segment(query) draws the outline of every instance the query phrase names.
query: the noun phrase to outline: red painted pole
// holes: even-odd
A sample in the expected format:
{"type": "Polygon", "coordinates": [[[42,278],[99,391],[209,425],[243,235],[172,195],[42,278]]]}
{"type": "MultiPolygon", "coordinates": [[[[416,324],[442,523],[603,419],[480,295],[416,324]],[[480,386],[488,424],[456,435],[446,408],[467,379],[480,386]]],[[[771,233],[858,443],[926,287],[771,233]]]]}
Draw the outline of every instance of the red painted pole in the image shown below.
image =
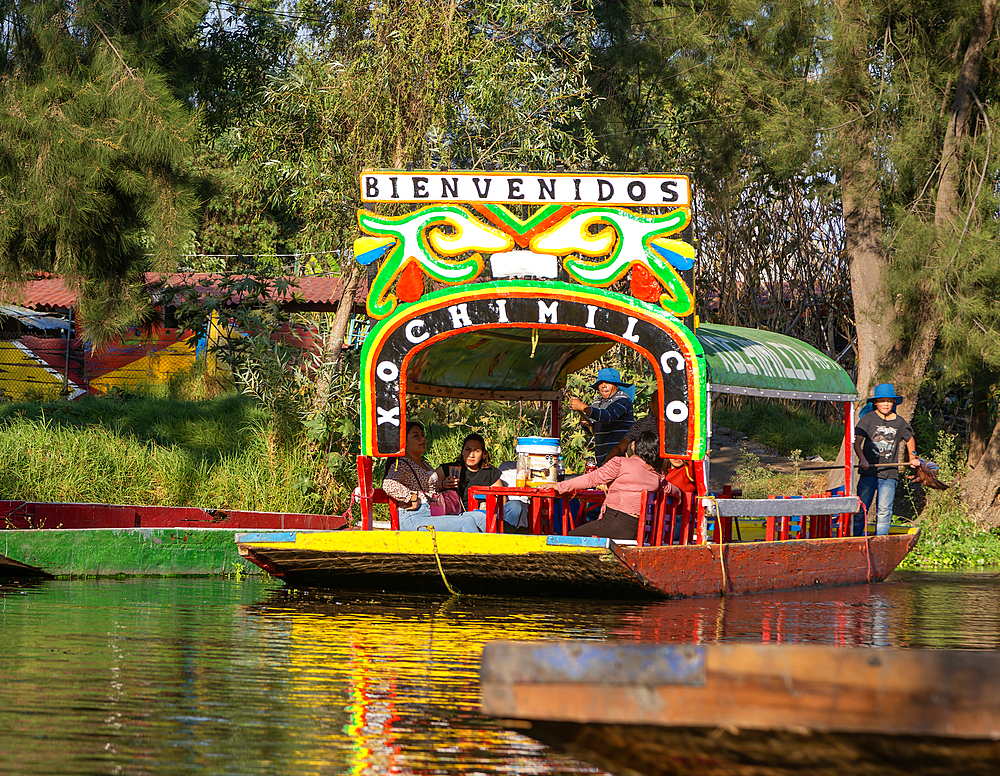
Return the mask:
{"type": "Polygon", "coordinates": [[[853,436],[852,432],[853,420],[853,403],[849,401],[844,402],[845,436],[845,481],[844,496],[851,495],[852,451],[853,436]]]}
{"type": "Polygon", "coordinates": [[[360,455],[357,458],[357,467],[359,487],[359,502],[362,518],[362,530],[371,530],[373,519],[373,468],[372,457],[360,455]]]}

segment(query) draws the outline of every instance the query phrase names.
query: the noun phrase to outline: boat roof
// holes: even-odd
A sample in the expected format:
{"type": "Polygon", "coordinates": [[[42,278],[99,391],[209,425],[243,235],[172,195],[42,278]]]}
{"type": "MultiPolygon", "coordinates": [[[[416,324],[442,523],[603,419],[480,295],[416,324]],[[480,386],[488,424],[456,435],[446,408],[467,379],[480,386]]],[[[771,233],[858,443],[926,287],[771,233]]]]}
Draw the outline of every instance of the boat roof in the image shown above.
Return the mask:
{"type": "MultiPolygon", "coordinates": [[[[569,375],[599,360],[617,343],[605,333],[551,328],[510,327],[477,329],[440,341],[407,383],[407,393],[461,399],[548,400],[559,398],[569,375]]],[[[692,333],[704,352],[709,392],[817,401],[853,401],[858,394],[849,374],[832,359],[811,346],[795,338],[763,330],[703,323],[692,333]]]]}
{"type": "Polygon", "coordinates": [[[789,399],[829,401],[855,401],[858,397],[857,390],[849,374],[834,360],[808,344],[792,337],[765,330],[702,323],[694,333],[704,350],[708,372],[709,392],[789,399]]]}

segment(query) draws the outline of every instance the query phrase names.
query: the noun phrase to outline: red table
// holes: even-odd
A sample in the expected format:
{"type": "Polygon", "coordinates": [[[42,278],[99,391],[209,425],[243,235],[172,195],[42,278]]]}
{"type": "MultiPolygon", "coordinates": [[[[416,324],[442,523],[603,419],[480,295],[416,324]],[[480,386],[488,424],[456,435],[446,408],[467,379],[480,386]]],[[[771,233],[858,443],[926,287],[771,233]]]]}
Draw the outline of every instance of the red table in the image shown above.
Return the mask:
{"type": "Polygon", "coordinates": [[[543,520],[547,518],[550,522],[554,513],[554,502],[559,499],[562,503],[562,535],[566,534],[569,528],[570,516],[569,504],[574,500],[579,502],[582,510],[589,504],[602,504],[606,494],[601,490],[587,490],[561,495],[552,488],[475,486],[468,489],[469,510],[479,509],[478,503],[480,499],[485,500],[485,510],[487,517],[486,532],[497,533],[499,523],[503,521],[498,515],[498,504],[501,508],[506,499],[512,496],[525,497],[529,499],[531,533],[541,535],[543,531],[543,520]]]}

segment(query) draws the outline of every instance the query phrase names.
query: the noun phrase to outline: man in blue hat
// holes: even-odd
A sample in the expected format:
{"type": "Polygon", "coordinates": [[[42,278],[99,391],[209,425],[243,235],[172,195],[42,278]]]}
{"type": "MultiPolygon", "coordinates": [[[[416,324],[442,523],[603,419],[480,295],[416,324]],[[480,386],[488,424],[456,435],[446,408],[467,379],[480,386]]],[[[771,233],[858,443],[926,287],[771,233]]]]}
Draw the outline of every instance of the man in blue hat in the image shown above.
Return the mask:
{"type": "Polygon", "coordinates": [[[899,473],[898,463],[900,446],[905,444],[908,456],[907,461],[912,468],[920,465],[916,455],[914,433],[909,423],[895,413],[895,408],[903,399],[896,394],[893,384],[886,383],[876,386],[872,396],[862,408],[855,432],[854,450],[858,460],[861,474],[856,493],[864,505],[864,510],[858,512],[854,520],[854,536],[865,535],[865,513],[869,511],[877,492],[876,535],[885,535],[889,533],[893,504],[899,473]]]}
{"type": "Polygon", "coordinates": [[[597,378],[592,387],[596,390],[598,395],[593,403],[589,405],[575,397],[569,397],[568,402],[572,409],[583,413],[592,426],[595,443],[595,456],[599,466],[604,464],[610,453],[634,423],[633,402],[635,393],[632,385],[622,382],[619,370],[611,368],[601,368],[598,373],[597,378]]]}

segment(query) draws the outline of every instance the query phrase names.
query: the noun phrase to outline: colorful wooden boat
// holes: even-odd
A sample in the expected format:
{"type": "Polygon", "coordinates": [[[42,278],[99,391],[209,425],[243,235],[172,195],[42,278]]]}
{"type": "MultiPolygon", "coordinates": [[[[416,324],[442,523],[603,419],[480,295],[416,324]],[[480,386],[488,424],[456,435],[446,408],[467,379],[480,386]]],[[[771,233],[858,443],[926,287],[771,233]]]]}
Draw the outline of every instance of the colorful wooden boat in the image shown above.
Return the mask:
{"type": "Polygon", "coordinates": [[[912,776],[954,774],[984,776],[1000,772],[1000,656],[995,652],[845,648],[817,645],[710,644],[705,646],[578,642],[536,643],[493,642],[485,645],[481,667],[482,713],[507,719],[508,726],[613,773],[683,776],[778,776],[807,773],[822,776],[912,776]]]}
{"type": "Polygon", "coordinates": [[[637,547],[593,537],[539,536],[381,531],[239,533],[236,538],[241,555],[292,586],[517,595],[607,598],[674,597],[751,593],[883,581],[915,544],[917,535],[784,541],[637,547]]]}
{"type": "MultiPolygon", "coordinates": [[[[377,266],[366,307],[375,321],[361,352],[361,454],[358,459],[360,531],[319,533],[297,531],[241,533],[237,538],[241,555],[291,584],[557,595],[680,596],[751,592],[878,581],[892,571],[915,543],[917,534],[869,539],[850,536],[850,518],[859,503],[850,493],[850,453],[842,495],[800,501],[727,499],[707,492],[711,399],[723,393],[843,403],[846,440],[853,439],[852,401],[858,394],[847,373],[831,359],[802,342],[775,333],[699,323],[694,313],[694,259],[689,178],[679,175],[383,171],[361,173],[362,198],[371,205],[357,216],[364,235],[354,245],[359,264],[377,266]],[[551,401],[551,436],[559,438],[562,394],[568,375],[598,361],[616,343],[629,347],[645,363],[662,399],[657,419],[662,456],[693,461],[699,493],[675,519],[685,525],[680,547],[664,527],[661,502],[640,547],[596,539],[572,540],[562,536],[457,535],[373,530],[374,505],[388,501],[373,481],[373,457],[403,456],[408,396],[419,395],[455,399],[551,401]],[[762,518],[765,542],[732,541],[733,519],[762,518]]],[[[390,525],[399,525],[390,503],[390,525]]]]}
{"type": "Polygon", "coordinates": [[[186,575],[261,573],[256,566],[243,563],[233,542],[235,532],[244,530],[333,530],[347,525],[343,517],[305,514],[210,510],[188,507],[178,507],[0,501],[0,551],[13,562],[34,567],[51,576],[186,575]]]}
{"type": "MultiPolygon", "coordinates": [[[[700,595],[859,583],[884,579],[914,545],[916,534],[874,539],[850,536],[850,513],[858,508],[847,475],[843,494],[799,501],[727,499],[707,492],[712,397],[725,393],[843,403],[846,440],[853,438],[852,401],[858,394],[847,373],[836,362],[804,343],[775,333],[699,323],[694,313],[694,250],[690,183],[683,175],[389,171],[362,172],[361,238],[354,243],[357,262],[374,269],[366,310],[376,322],[363,343],[360,373],[361,454],[357,460],[360,531],[342,531],[344,520],[308,515],[266,515],[160,508],[69,505],[8,505],[8,513],[25,521],[4,533],[15,559],[60,574],[149,573],[211,573],[235,568],[234,534],[242,557],[290,583],[333,586],[453,589],[620,595],[700,595]],[[568,375],[595,363],[616,343],[629,348],[644,362],[662,400],[657,420],[662,456],[691,461],[699,492],[674,518],[684,524],[681,546],[671,546],[673,532],[664,529],[664,500],[653,504],[648,547],[626,547],[624,542],[569,542],[562,537],[410,535],[374,530],[375,504],[388,501],[373,479],[373,458],[403,456],[408,396],[551,402],[551,436],[559,438],[563,391],[568,375]],[[732,542],[732,521],[740,517],[763,517],[766,542],[732,542]]],[[[398,518],[389,504],[390,526],[398,518]]]]}

